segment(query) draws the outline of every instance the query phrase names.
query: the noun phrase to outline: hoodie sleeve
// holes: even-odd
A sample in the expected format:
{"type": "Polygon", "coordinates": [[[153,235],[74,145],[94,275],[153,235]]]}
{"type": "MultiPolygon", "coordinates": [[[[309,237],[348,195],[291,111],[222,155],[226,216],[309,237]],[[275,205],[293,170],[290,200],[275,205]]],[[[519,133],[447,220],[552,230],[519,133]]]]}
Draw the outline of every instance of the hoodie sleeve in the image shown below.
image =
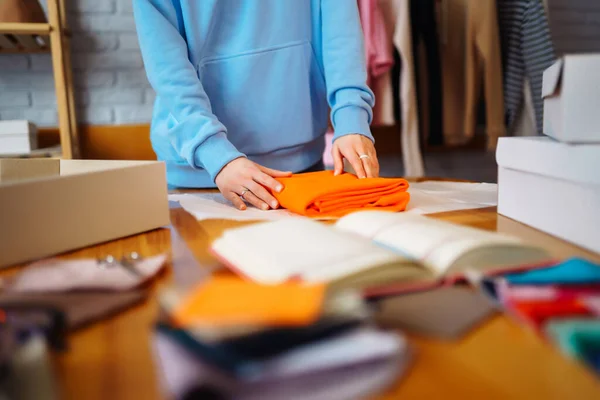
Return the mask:
{"type": "Polygon", "coordinates": [[[172,0],[133,0],[134,14],[143,59],[149,81],[153,88],[169,110],[174,125],[168,133],[171,143],[177,152],[193,167],[205,169],[214,180],[223,167],[232,160],[243,156],[227,138],[227,129],[212,112],[210,101],[198,77],[196,69],[189,60],[187,44],[182,33],[180,13],[172,0]]]}
{"type": "Polygon", "coordinates": [[[373,93],[366,84],[367,77],[363,34],[356,1],[342,0],[321,0],[323,63],[327,86],[328,100],[331,110],[331,119],[334,129],[334,140],[342,136],[350,134],[361,134],[373,140],[370,127],[373,115],[372,110],[375,101],[373,93]]]}

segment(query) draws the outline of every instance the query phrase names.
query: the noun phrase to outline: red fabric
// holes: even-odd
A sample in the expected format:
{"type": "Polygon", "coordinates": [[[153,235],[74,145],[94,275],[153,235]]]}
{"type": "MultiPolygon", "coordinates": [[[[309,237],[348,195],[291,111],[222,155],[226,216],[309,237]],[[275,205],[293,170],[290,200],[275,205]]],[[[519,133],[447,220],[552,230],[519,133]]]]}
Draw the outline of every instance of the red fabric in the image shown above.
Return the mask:
{"type": "Polygon", "coordinates": [[[513,311],[521,318],[532,325],[537,329],[541,328],[547,320],[557,318],[567,318],[581,316],[590,316],[591,313],[587,306],[580,301],[573,299],[574,300],[556,301],[529,301],[517,302],[513,304],[513,311]]]}

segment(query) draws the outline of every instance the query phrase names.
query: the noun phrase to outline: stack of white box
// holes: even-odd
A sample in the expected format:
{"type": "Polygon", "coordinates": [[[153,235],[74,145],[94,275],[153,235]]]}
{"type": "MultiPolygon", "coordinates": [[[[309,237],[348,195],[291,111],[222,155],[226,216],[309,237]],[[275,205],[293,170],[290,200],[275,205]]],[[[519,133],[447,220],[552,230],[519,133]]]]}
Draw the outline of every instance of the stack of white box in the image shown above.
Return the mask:
{"type": "Polygon", "coordinates": [[[37,149],[37,129],[35,125],[25,120],[9,120],[7,121],[0,121],[0,155],[8,155],[25,154],[37,149]]]}
{"type": "Polygon", "coordinates": [[[498,213],[593,251],[600,252],[600,54],[565,56],[545,71],[543,86],[544,108],[544,137],[513,137],[500,139],[496,156],[499,169],[499,188],[498,213]]]}

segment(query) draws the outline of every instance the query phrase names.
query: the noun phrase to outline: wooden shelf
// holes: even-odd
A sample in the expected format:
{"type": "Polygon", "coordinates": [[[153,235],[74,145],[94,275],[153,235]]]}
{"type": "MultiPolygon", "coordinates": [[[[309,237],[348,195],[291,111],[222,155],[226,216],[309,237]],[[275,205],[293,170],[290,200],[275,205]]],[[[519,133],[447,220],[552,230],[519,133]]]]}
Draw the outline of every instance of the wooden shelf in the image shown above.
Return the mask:
{"type": "Polygon", "coordinates": [[[49,35],[51,31],[51,24],[43,23],[0,23],[0,53],[36,53],[49,51],[49,35]]]}
{"type": "MultiPolygon", "coordinates": [[[[74,95],[71,56],[69,48],[71,34],[67,27],[67,14],[65,0],[46,0],[47,5],[46,14],[47,22],[37,23],[0,23],[0,53],[28,53],[51,52],[53,71],[57,101],[58,121],[62,151],[62,157],[66,159],[79,158],[79,143],[77,135],[77,124],[74,95]]],[[[47,153],[44,149],[41,155],[35,153],[23,156],[31,157],[36,156],[55,156],[54,152],[47,153]]]]}
{"type": "Polygon", "coordinates": [[[17,154],[0,154],[0,158],[61,158],[62,153],[62,149],[60,145],[56,146],[34,150],[29,153],[17,154]]]}
{"type": "Polygon", "coordinates": [[[51,25],[48,23],[0,23],[0,34],[28,35],[49,35],[51,31],[51,25]]]}

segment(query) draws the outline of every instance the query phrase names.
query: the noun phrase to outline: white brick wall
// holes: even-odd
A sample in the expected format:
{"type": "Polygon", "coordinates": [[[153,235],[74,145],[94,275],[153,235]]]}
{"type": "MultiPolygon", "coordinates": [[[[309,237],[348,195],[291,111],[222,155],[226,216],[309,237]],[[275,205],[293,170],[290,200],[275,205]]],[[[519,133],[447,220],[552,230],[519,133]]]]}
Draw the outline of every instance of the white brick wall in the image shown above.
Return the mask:
{"type": "MultiPolygon", "coordinates": [[[[92,124],[149,123],[155,95],[149,85],[144,71],[132,14],[132,0],[67,0],[69,24],[74,33],[72,44],[74,76],[79,122],[92,124]]],[[[0,119],[28,119],[43,127],[57,125],[56,102],[50,54],[30,55],[0,55],[0,119]]]]}
{"type": "MultiPolygon", "coordinates": [[[[146,123],[150,121],[153,101],[155,96],[147,81],[139,51],[132,12],[132,0],[67,0],[70,26],[74,32],[72,44],[75,83],[77,88],[78,117],[80,121],[97,124],[146,123]]],[[[0,55],[0,119],[27,118],[42,126],[55,126],[57,121],[50,55],[0,55]]],[[[548,0],[553,38],[558,52],[600,51],[600,0],[548,0]]]]}

